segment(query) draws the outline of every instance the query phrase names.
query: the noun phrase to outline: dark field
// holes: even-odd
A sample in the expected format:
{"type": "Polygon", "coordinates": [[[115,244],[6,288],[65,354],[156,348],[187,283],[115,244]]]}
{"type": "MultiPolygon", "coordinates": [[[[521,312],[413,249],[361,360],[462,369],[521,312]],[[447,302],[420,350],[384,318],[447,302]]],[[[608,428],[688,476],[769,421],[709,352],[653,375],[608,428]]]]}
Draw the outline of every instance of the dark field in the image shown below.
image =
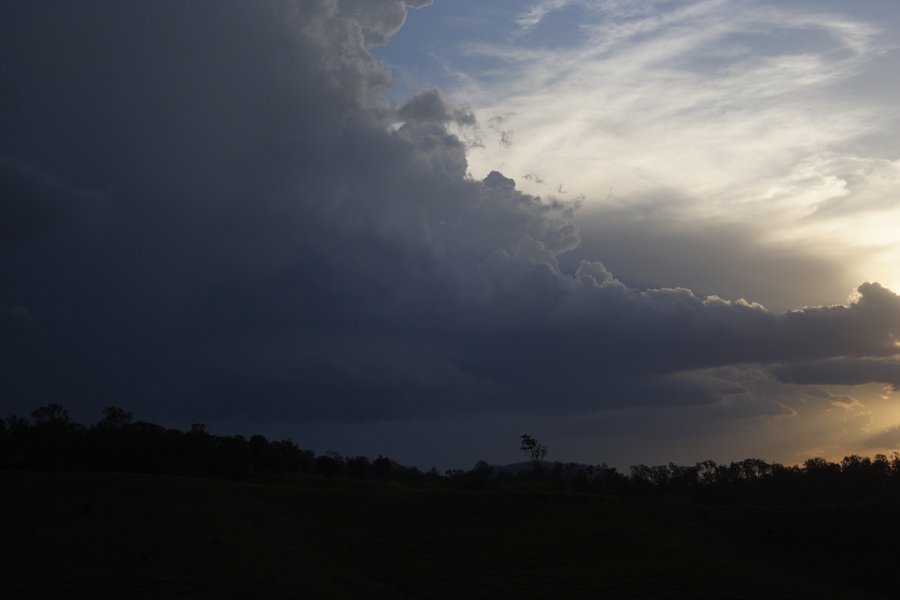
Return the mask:
{"type": "Polygon", "coordinates": [[[253,484],[163,476],[35,472],[0,472],[2,532],[0,539],[0,598],[499,598],[898,598],[900,579],[897,569],[900,509],[897,505],[781,507],[717,507],[670,499],[633,499],[530,490],[478,492],[329,484],[315,477],[277,484],[253,484]]]}

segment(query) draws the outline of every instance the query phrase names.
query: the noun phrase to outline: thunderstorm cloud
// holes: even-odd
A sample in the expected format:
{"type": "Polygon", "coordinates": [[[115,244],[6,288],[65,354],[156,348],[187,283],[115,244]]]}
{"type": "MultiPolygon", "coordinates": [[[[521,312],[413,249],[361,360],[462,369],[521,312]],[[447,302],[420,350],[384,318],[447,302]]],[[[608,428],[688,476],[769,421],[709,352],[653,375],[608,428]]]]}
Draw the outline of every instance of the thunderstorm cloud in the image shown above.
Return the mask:
{"type": "MultiPolygon", "coordinates": [[[[523,193],[500,165],[483,179],[471,178],[460,128],[478,127],[473,112],[430,87],[397,104],[386,99],[392,74],[369,53],[401,29],[409,10],[429,3],[396,0],[122,1],[40,2],[13,0],[0,4],[0,356],[0,395],[8,413],[54,400],[89,414],[114,403],[151,418],[292,423],[369,423],[461,415],[586,415],[609,409],[737,406],[735,398],[745,396],[747,368],[764,384],[849,385],[899,382],[900,297],[877,283],[863,283],[849,303],[777,313],[753,302],[694,293],[686,288],[645,288],[624,283],[603,265],[603,256],[584,257],[578,203],[523,193]]],[[[749,400],[732,409],[734,418],[786,413],[770,400],[749,400]]]]}

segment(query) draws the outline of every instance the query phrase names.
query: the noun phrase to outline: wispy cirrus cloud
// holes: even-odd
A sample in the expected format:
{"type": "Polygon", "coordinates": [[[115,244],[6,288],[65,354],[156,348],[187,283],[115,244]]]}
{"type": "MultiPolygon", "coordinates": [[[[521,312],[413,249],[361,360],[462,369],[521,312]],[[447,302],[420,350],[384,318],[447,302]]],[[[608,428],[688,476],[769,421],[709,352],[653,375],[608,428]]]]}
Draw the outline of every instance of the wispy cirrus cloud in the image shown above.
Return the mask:
{"type": "MultiPolygon", "coordinates": [[[[759,244],[788,243],[815,250],[824,257],[854,254],[857,279],[876,278],[891,286],[900,282],[900,215],[897,211],[897,148],[889,142],[871,143],[885,128],[897,129],[900,116],[889,86],[884,95],[853,96],[854,85],[872,63],[897,50],[885,26],[836,10],[754,2],[706,1],[565,3],[579,14],[567,25],[572,43],[561,47],[537,44],[521,39],[465,42],[460,51],[476,64],[455,92],[467,98],[484,124],[502,117],[502,126],[483,128],[483,146],[470,153],[470,166],[475,177],[499,165],[533,194],[584,195],[588,206],[622,206],[651,197],[659,198],[653,213],[669,222],[721,224],[752,223],[759,244]]],[[[539,3],[522,13],[522,22],[536,33],[557,3],[539,3]]]]}
{"type": "Polygon", "coordinates": [[[523,33],[527,33],[540,23],[548,14],[566,7],[578,1],[579,0],[541,0],[541,1],[526,8],[515,20],[516,24],[520,27],[523,33]]]}

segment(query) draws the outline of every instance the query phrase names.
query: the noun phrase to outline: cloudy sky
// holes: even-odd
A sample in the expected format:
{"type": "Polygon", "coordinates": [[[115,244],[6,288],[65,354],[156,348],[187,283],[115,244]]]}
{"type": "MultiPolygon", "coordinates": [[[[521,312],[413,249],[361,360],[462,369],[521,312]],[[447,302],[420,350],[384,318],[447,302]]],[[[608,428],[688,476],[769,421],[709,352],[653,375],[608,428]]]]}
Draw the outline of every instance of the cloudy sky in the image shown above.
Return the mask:
{"type": "Polygon", "coordinates": [[[103,406],[118,405],[144,419],[179,427],[204,421],[213,431],[291,437],[303,447],[391,458],[425,468],[519,461],[518,436],[526,431],[550,447],[550,459],[629,464],[760,458],[785,462],[899,450],[900,446],[900,259],[900,5],[888,1],[632,0],[285,0],[176,2],[6,0],[0,10],[0,414],[25,414],[41,403],[61,402],[82,422],[96,421],[103,406]]]}

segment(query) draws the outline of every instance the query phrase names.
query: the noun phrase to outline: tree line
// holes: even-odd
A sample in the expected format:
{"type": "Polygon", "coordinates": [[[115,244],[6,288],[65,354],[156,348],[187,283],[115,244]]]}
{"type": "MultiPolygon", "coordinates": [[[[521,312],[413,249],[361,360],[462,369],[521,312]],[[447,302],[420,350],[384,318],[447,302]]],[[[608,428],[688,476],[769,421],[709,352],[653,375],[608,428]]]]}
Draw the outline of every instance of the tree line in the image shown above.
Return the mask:
{"type": "Polygon", "coordinates": [[[221,478],[240,480],[261,480],[284,473],[309,473],[331,478],[342,476],[372,480],[411,481],[424,474],[381,456],[371,461],[363,456],[344,458],[335,452],[317,456],[313,451],[302,449],[291,440],[269,440],[260,434],[247,438],[241,435],[221,436],[210,433],[203,424],[194,424],[186,432],[143,421],[134,421],[132,414],[118,407],[106,407],[100,421],[88,427],[74,421],[60,404],[49,404],[32,411],[32,421],[14,415],[0,421],[0,469],[14,469],[127,472],[221,478]]]}
{"type": "Polygon", "coordinates": [[[900,501],[900,453],[870,457],[851,455],[836,463],[813,457],[801,465],[787,466],[753,458],[722,465],[710,460],[692,465],[632,466],[626,473],[609,466],[544,461],[548,449],[529,436],[523,434],[521,448],[530,462],[501,468],[480,460],[471,470],[421,471],[381,456],[371,460],[364,456],[344,457],[334,451],[319,455],[288,440],[272,441],[260,435],[215,436],[199,423],[184,431],[133,419],[133,415],[118,407],[105,407],[100,420],[89,428],[72,420],[62,405],[50,404],[32,411],[31,420],[15,416],[0,420],[0,469],[135,472],[263,481],[274,476],[291,473],[311,474],[326,480],[368,480],[416,486],[440,486],[471,490],[518,488],[647,497],[681,497],[712,504],[792,504],[900,501]]]}

